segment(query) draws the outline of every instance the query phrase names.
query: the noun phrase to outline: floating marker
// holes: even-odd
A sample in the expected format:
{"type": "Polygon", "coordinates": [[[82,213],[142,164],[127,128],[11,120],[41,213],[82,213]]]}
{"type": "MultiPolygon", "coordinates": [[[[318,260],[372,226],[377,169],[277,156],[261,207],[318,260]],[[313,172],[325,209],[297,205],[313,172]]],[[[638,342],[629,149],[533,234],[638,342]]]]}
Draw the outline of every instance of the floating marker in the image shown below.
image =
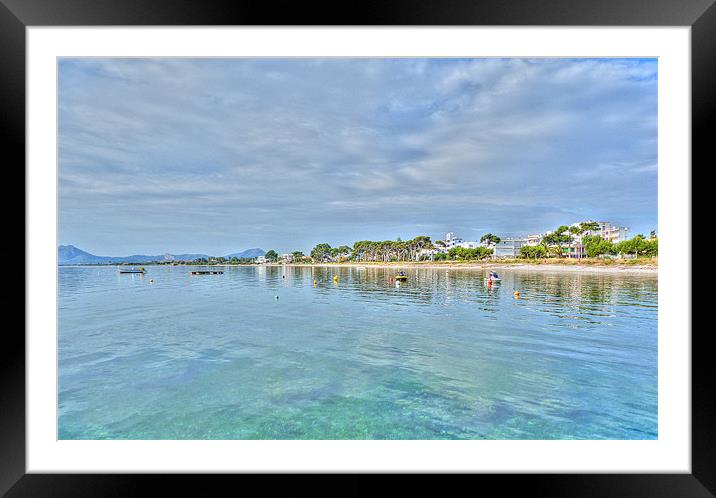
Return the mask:
{"type": "Polygon", "coordinates": [[[519,291],[515,291],[514,294],[515,299],[518,299],[520,295],[519,291]]]}

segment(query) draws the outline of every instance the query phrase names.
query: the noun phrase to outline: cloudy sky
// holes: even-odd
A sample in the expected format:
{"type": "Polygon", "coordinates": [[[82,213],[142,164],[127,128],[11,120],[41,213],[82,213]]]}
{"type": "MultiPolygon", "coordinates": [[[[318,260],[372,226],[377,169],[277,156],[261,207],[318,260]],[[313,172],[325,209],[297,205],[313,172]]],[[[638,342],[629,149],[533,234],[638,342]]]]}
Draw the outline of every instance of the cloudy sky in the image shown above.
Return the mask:
{"type": "Polygon", "coordinates": [[[657,227],[657,61],[650,59],[62,59],[59,64],[59,153],[60,241],[100,255],[150,254],[196,252],[220,255],[251,247],[280,251],[308,250],[317,243],[350,244],[358,240],[408,238],[423,234],[436,238],[448,230],[474,241],[487,231],[508,236],[532,233],[586,219],[607,220],[646,233],[657,227]]]}

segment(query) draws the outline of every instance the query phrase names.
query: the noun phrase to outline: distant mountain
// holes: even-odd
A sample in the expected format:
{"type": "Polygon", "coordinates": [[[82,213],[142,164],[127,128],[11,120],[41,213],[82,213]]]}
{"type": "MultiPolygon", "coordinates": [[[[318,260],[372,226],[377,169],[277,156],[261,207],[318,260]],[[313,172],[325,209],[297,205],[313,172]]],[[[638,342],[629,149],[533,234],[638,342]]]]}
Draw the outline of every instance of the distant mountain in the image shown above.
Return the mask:
{"type": "Polygon", "coordinates": [[[104,258],[88,253],[71,245],[60,245],[58,248],[58,260],[59,264],[73,264],[94,263],[104,258]]]}
{"type": "Polygon", "coordinates": [[[58,265],[64,265],[87,264],[104,264],[127,263],[146,263],[173,260],[192,260],[200,258],[209,258],[204,254],[180,254],[174,255],[170,254],[158,255],[154,256],[148,255],[134,255],[122,257],[106,256],[97,256],[70,245],[62,245],[58,247],[58,265]]]}
{"type": "Polygon", "coordinates": [[[265,255],[266,252],[262,249],[258,248],[252,248],[239,252],[230,254],[224,257],[229,258],[235,257],[238,258],[253,258],[265,255]]]}

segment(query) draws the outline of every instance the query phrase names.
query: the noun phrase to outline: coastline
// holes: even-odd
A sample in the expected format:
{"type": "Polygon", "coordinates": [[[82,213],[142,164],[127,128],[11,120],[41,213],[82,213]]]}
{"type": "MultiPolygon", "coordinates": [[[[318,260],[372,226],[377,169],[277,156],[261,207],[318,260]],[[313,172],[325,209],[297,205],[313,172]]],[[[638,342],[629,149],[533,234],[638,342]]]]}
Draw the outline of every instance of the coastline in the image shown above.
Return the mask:
{"type": "MultiPolygon", "coordinates": [[[[187,266],[198,267],[279,267],[351,268],[412,269],[463,270],[491,270],[527,272],[586,273],[618,274],[625,275],[658,275],[658,264],[631,264],[617,263],[603,264],[567,262],[563,263],[548,262],[542,263],[529,263],[516,261],[517,262],[379,262],[311,263],[304,263],[230,264],[226,263],[216,264],[187,264],[173,265],[177,267],[187,266]]],[[[118,265],[59,265],[63,266],[108,266],[112,267],[118,265]]],[[[164,266],[145,262],[143,266],[164,266]]]]}
{"type": "MultiPolygon", "coordinates": [[[[275,264],[270,266],[303,267],[349,267],[353,268],[362,267],[366,268],[423,269],[468,270],[536,271],[543,272],[600,273],[633,274],[646,275],[658,275],[658,267],[643,265],[625,265],[621,264],[607,265],[555,264],[495,263],[458,263],[446,264],[424,263],[396,263],[347,263],[281,264],[275,264]]],[[[267,265],[254,265],[258,267],[267,265]]],[[[238,266],[236,265],[223,265],[227,266],[238,266]]]]}

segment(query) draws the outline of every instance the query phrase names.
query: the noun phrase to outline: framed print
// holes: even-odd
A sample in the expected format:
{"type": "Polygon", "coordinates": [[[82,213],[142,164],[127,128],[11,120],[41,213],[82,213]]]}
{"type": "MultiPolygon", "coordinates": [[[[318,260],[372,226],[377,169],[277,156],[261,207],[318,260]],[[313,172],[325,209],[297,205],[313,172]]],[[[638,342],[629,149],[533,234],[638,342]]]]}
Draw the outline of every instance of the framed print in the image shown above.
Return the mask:
{"type": "Polygon", "coordinates": [[[71,494],[81,486],[99,495],[130,487],[144,473],[520,473],[525,484],[552,494],[707,496],[714,492],[713,391],[704,333],[691,329],[691,165],[710,156],[706,129],[713,120],[716,10],[709,2],[661,2],[660,7],[561,1],[542,5],[452,2],[450,8],[393,2],[356,11],[349,20],[314,6],[163,5],[144,11],[137,1],[89,8],[83,2],[1,1],[2,121],[7,148],[26,166],[26,328],[8,335],[8,360],[3,365],[2,488],[9,496],[71,494]]]}

